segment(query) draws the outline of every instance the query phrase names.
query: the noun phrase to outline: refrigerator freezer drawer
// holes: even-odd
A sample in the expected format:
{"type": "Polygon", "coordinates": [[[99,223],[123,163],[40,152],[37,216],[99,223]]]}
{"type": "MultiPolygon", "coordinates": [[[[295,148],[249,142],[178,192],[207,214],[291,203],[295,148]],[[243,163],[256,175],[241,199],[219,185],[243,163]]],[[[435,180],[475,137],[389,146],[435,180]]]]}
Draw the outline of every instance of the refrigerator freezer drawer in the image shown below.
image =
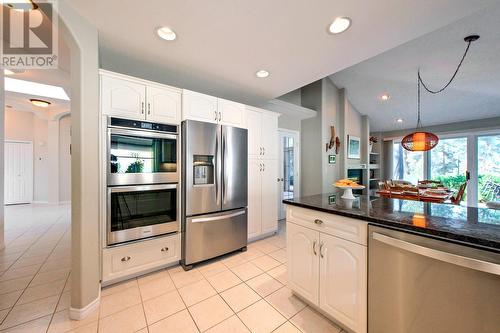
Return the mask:
{"type": "Polygon", "coordinates": [[[183,241],[183,264],[187,266],[205,260],[212,258],[246,247],[247,243],[247,208],[232,210],[219,213],[209,214],[186,218],[183,241]]]}

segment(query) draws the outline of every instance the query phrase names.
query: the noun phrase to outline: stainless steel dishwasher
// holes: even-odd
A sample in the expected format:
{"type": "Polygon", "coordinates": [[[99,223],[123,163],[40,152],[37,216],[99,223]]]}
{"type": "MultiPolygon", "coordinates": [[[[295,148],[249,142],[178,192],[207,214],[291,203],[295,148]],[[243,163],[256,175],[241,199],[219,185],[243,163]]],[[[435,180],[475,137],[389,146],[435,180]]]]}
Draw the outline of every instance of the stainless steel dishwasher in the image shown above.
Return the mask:
{"type": "Polygon", "coordinates": [[[368,333],[500,333],[500,254],[407,233],[371,226],[369,232],[368,333]]]}

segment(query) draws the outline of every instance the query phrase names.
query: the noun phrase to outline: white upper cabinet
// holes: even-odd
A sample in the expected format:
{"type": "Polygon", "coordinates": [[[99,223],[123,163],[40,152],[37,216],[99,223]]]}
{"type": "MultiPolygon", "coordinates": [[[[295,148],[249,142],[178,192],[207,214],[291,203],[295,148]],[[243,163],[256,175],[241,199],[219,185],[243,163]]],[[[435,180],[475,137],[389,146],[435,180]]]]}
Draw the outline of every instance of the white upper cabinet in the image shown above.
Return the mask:
{"type": "Polygon", "coordinates": [[[183,90],[183,114],[182,119],[189,119],[219,124],[245,128],[245,105],[238,103],[187,90],[183,90]]]}
{"type": "Polygon", "coordinates": [[[181,100],[181,90],[176,88],[158,84],[124,75],[105,71],[101,71],[101,111],[103,115],[125,118],[129,119],[146,120],[163,123],[176,124],[180,123],[182,107],[181,100]]]}
{"type": "Polygon", "coordinates": [[[248,132],[248,153],[250,157],[260,158],[262,154],[262,150],[261,139],[262,128],[261,124],[262,120],[261,112],[256,111],[248,107],[247,112],[247,117],[246,121],[248,132]]]}
{"type": "Polygon", "coordinates": [[[314,305],[319,305],[319,258],[318,254],[320,233],[316,231],[300,226],[291,223],[287,223],[287,257],[288,283],[290,288],[296,291],[314,305]]]}
{"type": "Polygon", "coordinates": [[[278,155],[277,149],[278,141],[278,114],[271,112],[251,107],[247,107],[247,116],[246,123],[248,130],[248,148],[250,157],[255,157],[265,159],[277,159],[278,155]]]}
{"type": "Polygon", "coordinates": [[[366,298],[367,292],[367,247],[339,238],[321,233],[320,238],[320,308],[346,326],[358,333],[365,333],[367,329],[367,302],[366,298]]]}
{"type": "Polygon", "coordinates": [[[218,123],[220,116],[218,112],[218,102],[216,97],[211,96],[187,90],[183,90],[182,102],[183,104],[183,112],[182,119],[189,119],[213,123],[218,123]]]}
{"type": "Polygon", "coordinates": [[[263,153],[262,157],[265,159],[278,159],[278,115],[267,112],[263,112],[262,115],[262,124],[261,145],[263,149],[263,153]]]}
{"type": "Polygon", "coordinates": [[[143,120],[145,119],[146,87],[144,84],[121,78],[103,75],[101,77],[101,107],[102,113],[107,115],[127,118],[143,120]]]}
{"type": "Polygon", "coordinates": [[[245,128],[245,109],[246,111],[245,105],[238,103],[218,98],[218,103],[219,121],[222,125],[226,125],[245,128]]]}
{"type": "Polygon", "coordinates": [[[151,121],[166,123],[179,124],[181,120],[181,91],[177,89],[172,89],[160,86],[147,85],[147,119],[151,121]]]}

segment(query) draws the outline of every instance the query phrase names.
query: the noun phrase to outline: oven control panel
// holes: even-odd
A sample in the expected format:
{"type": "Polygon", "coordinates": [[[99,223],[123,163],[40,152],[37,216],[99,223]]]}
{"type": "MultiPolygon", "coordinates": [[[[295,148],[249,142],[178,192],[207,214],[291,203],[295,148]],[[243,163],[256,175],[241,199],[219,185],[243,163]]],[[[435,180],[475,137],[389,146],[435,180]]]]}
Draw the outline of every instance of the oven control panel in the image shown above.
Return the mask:
{"type": "Polygon", "coordinates": [[[116,118],[111,117],[109,125],[114,127],[129,128],[147,130],[170,133],[177,133],[178,129],[176,125],[172,125],[164,124],[154,123],[143,121],[132,120],[128,119],[116,118]]]}

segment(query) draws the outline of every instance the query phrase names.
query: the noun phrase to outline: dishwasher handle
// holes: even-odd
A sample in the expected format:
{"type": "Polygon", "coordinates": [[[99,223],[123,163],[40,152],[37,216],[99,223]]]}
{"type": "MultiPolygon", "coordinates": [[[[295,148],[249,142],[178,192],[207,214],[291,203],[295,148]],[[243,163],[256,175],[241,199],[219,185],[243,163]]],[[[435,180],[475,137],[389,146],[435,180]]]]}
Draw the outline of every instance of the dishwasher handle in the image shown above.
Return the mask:
{"type": "Polygon", "coordinates": [[[500,276],[500,265],[490,262],[442,251],[419,245],[399,239],[375,232],[371,235],[373,239],[394,247],[410,252],[452,264],[483,272],[489,273],[500,276]]]}

